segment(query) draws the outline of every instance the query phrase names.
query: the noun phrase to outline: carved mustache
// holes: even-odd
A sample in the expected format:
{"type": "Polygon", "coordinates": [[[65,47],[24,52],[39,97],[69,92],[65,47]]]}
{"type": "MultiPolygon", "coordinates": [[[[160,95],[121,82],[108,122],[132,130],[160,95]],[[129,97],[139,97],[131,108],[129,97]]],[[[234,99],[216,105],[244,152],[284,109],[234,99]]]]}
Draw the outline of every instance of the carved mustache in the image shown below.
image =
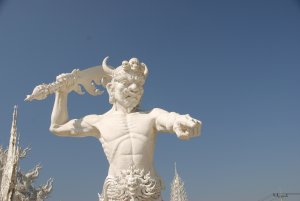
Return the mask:
{"type": "Polygon", "coordinates": [[[142,92],[132,92],[132,91],[128,89],[124,89],[123,94],[127,97],[131,97],[136,98],[142,94],[142,92]]]}

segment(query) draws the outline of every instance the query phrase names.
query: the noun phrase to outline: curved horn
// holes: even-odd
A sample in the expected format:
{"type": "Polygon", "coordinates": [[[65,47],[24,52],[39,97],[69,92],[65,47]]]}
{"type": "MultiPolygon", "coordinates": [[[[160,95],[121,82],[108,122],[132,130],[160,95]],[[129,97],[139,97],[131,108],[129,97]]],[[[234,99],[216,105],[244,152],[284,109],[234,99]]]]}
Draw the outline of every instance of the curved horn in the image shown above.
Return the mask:
{"type": "Polygon", "coordinates": [[[113,69],[107,65],[107,61],[109,57],[107,57],[109,56],[105,57],[102,63],[102,65],[104,72],[105,72],[110,75],[112,76],[114,71],[114,69],[113,69]]]}
{"type": "Polygon", "coordinates": [[[144,76],[147,77],[148,73],[148,69],[146,65],[143,63],[141,64],[143,65],[145,69],[144,70],[144,76]]]}

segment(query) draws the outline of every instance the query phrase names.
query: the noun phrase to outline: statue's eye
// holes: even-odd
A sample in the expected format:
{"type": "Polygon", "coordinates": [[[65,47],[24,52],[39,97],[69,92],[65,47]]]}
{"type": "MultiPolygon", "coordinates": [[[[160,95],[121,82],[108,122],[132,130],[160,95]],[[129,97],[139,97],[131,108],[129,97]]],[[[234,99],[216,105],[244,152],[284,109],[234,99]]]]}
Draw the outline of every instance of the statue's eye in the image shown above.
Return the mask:
{"type": "Polygon", "coordinates": [[[127,81],[123,81],[120,83],[124,86],[129,86],[129,83],[127,81]]]}

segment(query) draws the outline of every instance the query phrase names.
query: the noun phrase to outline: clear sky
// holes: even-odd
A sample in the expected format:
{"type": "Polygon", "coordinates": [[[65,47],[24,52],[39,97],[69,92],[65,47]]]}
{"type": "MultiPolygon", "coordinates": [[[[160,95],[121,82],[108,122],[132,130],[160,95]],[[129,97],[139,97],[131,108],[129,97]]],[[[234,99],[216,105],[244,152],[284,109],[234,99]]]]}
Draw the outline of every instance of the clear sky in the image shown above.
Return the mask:
{"type": "MultiPolygon", "coordinates": [[[[137,57],[148,65],[149,74],[141,107],[148,109],[158,107],[184,114],[187,113],[203,122],[203,133],[201,137],[186,141],[181,141],[174,135],[163,134],[158,137],[155,155],[155,165],[166,184],[165,200],[169,200],[169,185],[174,175],[174,164],[176,160],[178,172],[185,182],[189,201],[253,201],[258,200],[274,192],[300,192],[300,92],[300,1],[292,0],[197,0],[192,1],[176,0],[129,0],[125,1],[105,0],[0,0],[0,90],[1,94],[0,115],[0,144],[6,145],[8,141],[13,105],[17,104],[19,108],[18,126],[21,137],[21,146],[31,145],[32,149],[27,158],[21,164],[22,171],[29,170],[39,161],[43,167],[37,185],[44,183],[50,177],[54,178],[54,190],[49,201],[96,201],[107,173],[108,165],[99,142],[93,138],[63,138],[52,135],[48,130],[54,96],[43,101],[23,102],[24,98],[38,84],[52,82],[58,74],[71,71],[75,68],[82,69],[99,64],[105,56],[110,56],[110,64],[116,66],[126,59],[137,57]]],[[[80,96],[73,93],[69,100],[70,118],[78,118],[91,113],[102,114],[110,108],[107,93],[96,98],[89,95],[80,96]]],[[[291,196],[288,201],[300,201],[300,196],[291,196]]]]}

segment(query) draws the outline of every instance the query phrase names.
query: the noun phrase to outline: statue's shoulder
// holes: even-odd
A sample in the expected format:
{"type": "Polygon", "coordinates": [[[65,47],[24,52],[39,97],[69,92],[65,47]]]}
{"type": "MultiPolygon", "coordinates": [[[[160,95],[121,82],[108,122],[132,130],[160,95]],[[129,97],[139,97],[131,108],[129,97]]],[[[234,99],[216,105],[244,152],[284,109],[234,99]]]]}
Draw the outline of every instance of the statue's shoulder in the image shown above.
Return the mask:
{"type": "Polygon", "coordinates": [[[166,114],[164,113],[168,112],[160,108],[153,108],[153,109],[149,111],[149,114],[154,117],[157,117],[162,114],[166,114]]]}
{"type": "Polygon", "coordinates": [[[156,108],[152,108],[154,109],[146,110],[142,110],[140,109],[130,114],[130,115],[143,116],[148,118],[151,117],[149,118],[154,118],[161,112],[158,112],[162,109],[156,108]]]}
{"type": "Polygon", "coordinates": [[[102,117],[103,119],[103,115],[90,114],[92,115],[88,115],[82,118],[84,122],[86,122],[90,124],[93,124],[98,122],[101,121],[102,117]]]}

